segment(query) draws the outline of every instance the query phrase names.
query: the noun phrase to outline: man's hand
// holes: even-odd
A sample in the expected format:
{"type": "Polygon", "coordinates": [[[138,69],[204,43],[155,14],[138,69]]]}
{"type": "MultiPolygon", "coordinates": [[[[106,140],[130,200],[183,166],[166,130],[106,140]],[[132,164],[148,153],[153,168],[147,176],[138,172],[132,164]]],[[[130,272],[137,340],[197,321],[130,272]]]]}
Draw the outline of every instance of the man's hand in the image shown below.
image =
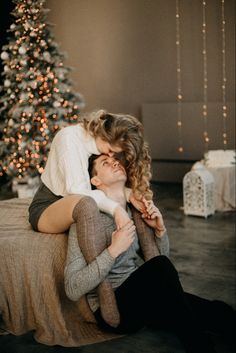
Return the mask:
{"type": "Polygon", "coordinates": [[[117,206],[115,209],[114,213],[114,217],[116,225],[116,227],[118,230],[125,226],[130,220],[130,218],[128,214],[121,206],[117,206]]]}
{"type": "Polygon", "coordinates": [[[113,232],[112,235],[112,242],[110,246],[108,248],[109,253],[110,251],[111,256],[115,258],[128,249],[134,240],[135,238],[135,228],[134,224],[132,220],[130,220],[125,226],[120,229],[113,232]]]}
{"type": "Polygon", "coordinates": [[[145,207],[145,211],[142,213],[142,217],[145,222],[152,228],[155,230],[156,235],[161,236],[165,233],[166,230],[161,212],[159,210],[154,204],[152,200],[149,200],[149,201],[144,198],[142,200],[145,207]]]}

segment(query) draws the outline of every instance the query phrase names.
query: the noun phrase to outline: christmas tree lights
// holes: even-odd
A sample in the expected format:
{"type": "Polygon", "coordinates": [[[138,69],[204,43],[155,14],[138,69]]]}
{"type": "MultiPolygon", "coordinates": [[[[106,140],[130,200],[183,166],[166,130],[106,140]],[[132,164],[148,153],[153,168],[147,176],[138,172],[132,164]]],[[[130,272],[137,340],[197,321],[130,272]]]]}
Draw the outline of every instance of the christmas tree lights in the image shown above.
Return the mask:
{"type": "Polygon", "coordinates": [[[64,56],[59,52],[58,47],[50,30],[50,26],[44,22],[48,11],[43,6],[46,0],[13,0],[16,5],[14,12],[15,20],[9,30],[9,43],[2,48],[1,57],[4,68],[4,81],[1,94],[0,107],[0,126],[2,134],[0,142],[0,176],[6,173],[12,177],[34,176],[41,174],[44,168],[51,141],[58,129],[68,124],[77,122],[79,112],[83,104],[83,100],[80,94],[72,92],[71,85],[68,75],[70,70],[63,65],[64,56]]]}

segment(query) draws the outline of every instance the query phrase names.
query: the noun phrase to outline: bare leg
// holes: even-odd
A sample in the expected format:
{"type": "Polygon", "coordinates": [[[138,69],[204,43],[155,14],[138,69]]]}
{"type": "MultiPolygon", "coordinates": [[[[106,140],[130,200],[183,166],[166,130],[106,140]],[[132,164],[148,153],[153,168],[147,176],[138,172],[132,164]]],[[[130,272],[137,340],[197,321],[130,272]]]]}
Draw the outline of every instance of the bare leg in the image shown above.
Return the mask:
{"type": "Polygon", "coordinates": [[[84,197],[84,195],[70,195],[64,197],[50,205],[49,207],[45,209],[39,219],[38,226],[38,231],[46,233],[61,233],[67,230],[74,221],[72,216],[74,208],[80,199],[84,197]]]}
{"type": "MultiPolygon", "coordinates": [[[[104,225],[106,220],[102,218],[95,202],[91,197],[85,197],[79,201],[73,211],[73,217],[76,223],[78,242],[81,250],[87,262],[90,263],[108,246],[106,236],[104,225]]],[[[115,295],[110,282],[108,279],[104,279],[99,285],[97,289],[101,313],[105,321],[112,326],[117,327],[120,321],[120,317],[116,302],[115,295]]]]}

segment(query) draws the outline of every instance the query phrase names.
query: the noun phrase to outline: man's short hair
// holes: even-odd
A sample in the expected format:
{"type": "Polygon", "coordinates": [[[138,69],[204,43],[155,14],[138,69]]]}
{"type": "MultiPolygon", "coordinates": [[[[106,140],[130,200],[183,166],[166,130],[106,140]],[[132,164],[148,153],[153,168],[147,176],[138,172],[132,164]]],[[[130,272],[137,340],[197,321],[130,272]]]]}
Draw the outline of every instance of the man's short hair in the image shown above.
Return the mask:
{"type": "MultiPolygon", "coordinates": [[[[102,155],[98,155],[92,154],[89,159],[88,171],[89,173],[90,179],[95,176],[97,175],[97,171],[95,165],[95,161],[102,155]]],[[[123,152],[117,153],[116,153],[114,157],[116,159],[125,167],[126,162],[125,164],[124,153],[123,152]]],[[[97,188],[93,185],[92,184],[92,189],[96,189],[97,188]]]]}
{"type": "Polygon", "coordinates": [[[97,172],[95,166],[95,160],[101,155],[96,155],[94,154],[90,156],[89,161],[88,170],[90,178],[91,178],[97,174],[97,172]]]}
{"type": "MultiPolygon", "coordinates": [[[[97,175],[96,167],[95,166],[95,162],[98,157],[100,157],[100,155],[96,155],[95,154],[91,155],[88,161],[89,161],[88,170],[90,178],[90,179],[96,175],[97,175]]],[[[96,187],[95,186],[91,184],[92,189],[96,189],[96,187]]]]}

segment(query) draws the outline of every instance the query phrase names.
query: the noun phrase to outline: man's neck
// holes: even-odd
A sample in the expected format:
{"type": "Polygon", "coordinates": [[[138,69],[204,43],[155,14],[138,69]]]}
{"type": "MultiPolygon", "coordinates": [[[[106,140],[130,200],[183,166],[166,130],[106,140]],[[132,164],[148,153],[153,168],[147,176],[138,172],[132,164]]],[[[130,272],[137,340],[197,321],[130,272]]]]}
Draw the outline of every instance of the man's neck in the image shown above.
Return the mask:
{"type": "Polygon", "coordinates": [[[114,184],[109,186],[104,186],[100,189],[106,194],[106,196],[117,202],[125,209],[126,209],[126,204],[127,204],[125,192],[125,188],[123,184],[122,185],[118,184],[114,184]]]}

